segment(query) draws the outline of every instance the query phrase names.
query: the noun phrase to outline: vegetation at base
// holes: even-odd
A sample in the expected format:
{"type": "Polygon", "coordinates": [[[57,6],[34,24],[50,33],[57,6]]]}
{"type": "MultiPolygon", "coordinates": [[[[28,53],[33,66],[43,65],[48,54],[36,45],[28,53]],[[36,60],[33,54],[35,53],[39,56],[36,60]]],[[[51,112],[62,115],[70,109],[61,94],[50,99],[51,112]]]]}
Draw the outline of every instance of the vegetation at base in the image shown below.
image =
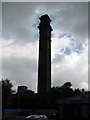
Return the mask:
{"type": "Polygon", "coordinates": [[[2,95],[3,107],[2,105],[3,111],[3,116],[4,114],[4,110],[7,108],[13,109],[13,108],[15,109],[20,108],[18,109],[24,108],[29,109],[34,108],[32,109],[49,108],[55,108],[57,107],[55,103],[57,99],[58,100],[59,98],[59,100],[63,98],[73,97],[74,96],[81,95],[83,93],[88,92],[90,91],[85,91],[84,89],[80,90],[79,88],[75,89],[72,88],[72,84],[69,82],[67,82],[61,86],[52,87],[47,93],[43,94],[37,94],[33,92],[35,91],[29,90],[27,88],[27,91],[23,91],[19,93],[20,92],[16,92],[12,90],[13,85],[11,81],[7,79],[1,81],[2,83],[2,95]]]}

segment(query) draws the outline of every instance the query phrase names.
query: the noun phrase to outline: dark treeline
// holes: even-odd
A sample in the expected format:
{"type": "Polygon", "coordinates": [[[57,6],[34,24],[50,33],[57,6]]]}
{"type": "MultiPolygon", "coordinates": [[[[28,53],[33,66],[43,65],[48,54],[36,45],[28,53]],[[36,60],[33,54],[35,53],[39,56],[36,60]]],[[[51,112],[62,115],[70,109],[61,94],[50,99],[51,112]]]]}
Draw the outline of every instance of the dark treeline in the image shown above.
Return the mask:
{"type": "Polygon", "coordinates": [[[35,108],[35,109],[38,108],[55,108],[56,106],[55,104],[56,100],[64,98],[66,98],[74,96],[81,95],[82,93],[89,92],[84,90],[85,89],[80,90],[78,87],[78,89],[74,89],[72,88],[72,84],[70,82],[66,82],[65,84],[61,86],[53,87],[47,92],[49,93],[41,94],[37,94],[33,92],[35,91],[29,90],[27,89],[26,91],[16,92],[12,90],[13,85],[10,80],[6,79],[7,80],[2,80],[2,97],[3,105],[3,109],[8,108],[35,108]]]}

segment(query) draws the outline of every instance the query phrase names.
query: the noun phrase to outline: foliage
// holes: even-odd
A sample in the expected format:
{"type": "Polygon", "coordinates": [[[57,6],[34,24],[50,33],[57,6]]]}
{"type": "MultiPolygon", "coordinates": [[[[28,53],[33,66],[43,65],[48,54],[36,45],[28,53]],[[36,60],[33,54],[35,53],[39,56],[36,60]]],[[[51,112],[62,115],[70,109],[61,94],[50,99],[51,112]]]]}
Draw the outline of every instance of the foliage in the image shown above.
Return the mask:
{"type": "Polygon", "coordinates": [[[66,82],[62,87],[67,88],[69,88],[73,85],[69,82],[66,82]]]}
{"type": "Polygon", "coordinates": [[[12,90],[13,85],[11,81],[7,79],[3,80],[3,78],[1,82],[2,82],[2,102],[3,108],[7,107],[10,103],[11,105],[10,101],[12,97],[12,95],[15,91],[12,90]]]}
{"type": "Polygon", "coordinates": [[[2,86],[2,118],[4,116],[4,112],[5,108],[9,106],[11,104],[10,99],[11,101],[12,93],[15,91],[12,90],[12,86],[13,86],[11,82],[9,82],[11,81],[7,79],[3,80],[3,78],[1,82],[2,86]]]}
{"type": "Polygon", "coordinates": [[[39,108],[37,107],[42,108],[42,107],[45,108],[55,108],[56,106],[55,104],[56,100],[64,98],[66,98],[74,96],[79,95],[83,92],[85,92],[85,91],[83,88],[82,91],[79,89],[80,88],[73,90],[72,85],[70,82],[68,82],[65,83],[61,86],[52,87],[47,93],[41,95],[33,93],[35,92],[31,90],[28,90],[24,92],[20,92],[20,93],[18,92],[14,94],[13,93],[12,86],[13,86],[10,80],[6,79],[7,80],[2,80],[2,84],[3,100],[3,106],[7,108],[9,107],[10,108],[39,108]]]}

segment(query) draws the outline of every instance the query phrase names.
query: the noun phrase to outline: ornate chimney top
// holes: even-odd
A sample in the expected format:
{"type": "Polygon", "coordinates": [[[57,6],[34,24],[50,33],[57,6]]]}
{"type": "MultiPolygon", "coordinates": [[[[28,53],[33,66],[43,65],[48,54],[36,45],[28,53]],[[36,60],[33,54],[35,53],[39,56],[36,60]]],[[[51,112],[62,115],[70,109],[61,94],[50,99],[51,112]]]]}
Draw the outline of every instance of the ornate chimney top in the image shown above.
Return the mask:
{"type": "Polygon", "coordinates": [[[46,21],[50,22],[51,22],[51,21],[50,17],[46,14],[44,15],[43,15],[39,18],[41,21],[48,22],[46,21]]]}
{"type": "Polygon", "coordinates": [[[51,20],[49,16],[46,14],[44,15],[43,15],[38,19],[40,19],[40,23],[38,27],[40,31],[42,27],[43,31],[44,29],[45,28],[49,28],[50,31],[54,31],[53,30],[50,24],[51,20]]]}

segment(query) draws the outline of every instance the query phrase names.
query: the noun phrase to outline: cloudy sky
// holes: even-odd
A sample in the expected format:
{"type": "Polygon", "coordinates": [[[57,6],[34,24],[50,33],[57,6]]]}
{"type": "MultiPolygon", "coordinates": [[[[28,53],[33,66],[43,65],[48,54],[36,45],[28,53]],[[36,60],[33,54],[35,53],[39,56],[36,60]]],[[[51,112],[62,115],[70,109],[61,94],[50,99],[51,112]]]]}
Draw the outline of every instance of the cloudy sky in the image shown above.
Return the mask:
{"type": "Polygon", "coordinates": [[[39,24],[39,18],[41,15],[48,14],[52,20],[51,25],[53,29],[52,36],[51,41],[52,39],[52,50],[51,48],[52,54],[52,86],[59,86],[63,84],[67,81],[71,81],[73,88],[83,88],[87,89],[88,87],[88,3],[65,3],[52,3],[54,2],[48,3],[30,3],[24,2],[26,3],[20,2],[22,3],[15,2],[17,3],[8,3],[10,2],[4,3],[3,1],[2,6],[2,40],[3,38],[2,45],[3,49],[2,50],[2,78],[7,78],[11,80],[14,85],[14,88],[19,85],[24,85],[28,86],[31,90],[37,91],[38,71],[38,61],[39,35],[39,31],[37,27],[39,24]]]}

